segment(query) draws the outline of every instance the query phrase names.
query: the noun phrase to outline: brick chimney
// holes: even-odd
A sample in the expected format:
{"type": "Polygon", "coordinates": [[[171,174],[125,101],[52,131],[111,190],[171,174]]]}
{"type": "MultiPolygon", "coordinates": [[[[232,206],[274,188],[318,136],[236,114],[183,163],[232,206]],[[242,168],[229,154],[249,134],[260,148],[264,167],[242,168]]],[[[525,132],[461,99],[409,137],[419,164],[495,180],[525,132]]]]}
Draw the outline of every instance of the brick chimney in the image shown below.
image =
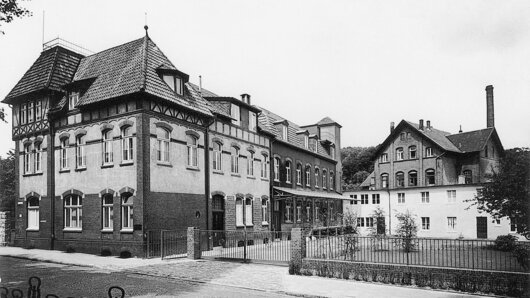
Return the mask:
{"type": "Polygon", "coordinates": [[[241,100],[246,103],[250,105],[250,95],[245,93],[243,94],[241,94],[241,100]]]}
{"type": "Polygon", "coordinates": [[[392,134],[394,131],[395,127],[394,126],[394,122],[391,122],[390,125],[390,133],[392,134]]]}
{"type": "Polygon", "coordinates": [[[493,89],[493,85],[489,85],[485,87],[486,92],[487,110],[487,127],[494,127],[494,106],[493,89]]]}
{"type": "Polygon", "coordinates": [[[424,129],[424,121],[425,120],[421,119],[419,121],[419,128],[417,129],[422,130],[424,129]]]}
{"type": "Polygon", "coordinates": [[[429,131],[431,128],[431,124],[430,120],[427,120],[426,123],[426,127],[429,131]]]}

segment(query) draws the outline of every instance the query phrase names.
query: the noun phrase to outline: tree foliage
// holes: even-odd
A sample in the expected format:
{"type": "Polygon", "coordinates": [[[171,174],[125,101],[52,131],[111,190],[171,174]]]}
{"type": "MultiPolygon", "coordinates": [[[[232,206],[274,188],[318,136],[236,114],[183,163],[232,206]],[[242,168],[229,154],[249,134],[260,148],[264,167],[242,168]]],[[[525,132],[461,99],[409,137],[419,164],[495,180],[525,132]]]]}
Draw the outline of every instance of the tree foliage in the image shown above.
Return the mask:
{"type": "Polygon", "coordinates": [[[410,252],[416,247],[414,239],[417,237],[418,226],[416,222],[415,217],[408,209],[404,212],[395,214],[398,221],[396,229],[396,235],[400,238],[402,246],[405,252],[410,252]]]}
{"type": "Polygon", "coordinates": [[[357,190],[362,182],[366,179],[373,170],[373,161],[376,147],[347,147],[341,149],[341,153],[342,169],[343,173],[342,178],[343,191],[357,190]]]}
{"type": "MultiPolygon", "coordinates": [[[[28,9],[23,7],[19,6],[18,0],[0,0],[0,27],[4,24],[12,22],[16,18],[20,18],[33,15],[28,9]]],[[[0,28],[0,33],[5,34],[3,30],[0,28]]]]}
{"type": "Polygon", "coordinates": [[[7,154],[7,158],[2,158],[0,155],[0,210],[5,211],[14,211],[15,197],[16,199],[15,188],[16,175],[15,170],[15,156],[14,151],[10,150],[7,154]]]}
{"type": "Polygon", "coordinates": [[[530,239],[530,152],[529,148],[514,148],[505,151],[505,155],[501,160],[497,171],[487,177],[491,180],[478,192],[472,205],[476,205],[479,210],[488,212],[494,217],[500,218],[504,217],[508,217],[516,221],[518,233],[530,239]]]}

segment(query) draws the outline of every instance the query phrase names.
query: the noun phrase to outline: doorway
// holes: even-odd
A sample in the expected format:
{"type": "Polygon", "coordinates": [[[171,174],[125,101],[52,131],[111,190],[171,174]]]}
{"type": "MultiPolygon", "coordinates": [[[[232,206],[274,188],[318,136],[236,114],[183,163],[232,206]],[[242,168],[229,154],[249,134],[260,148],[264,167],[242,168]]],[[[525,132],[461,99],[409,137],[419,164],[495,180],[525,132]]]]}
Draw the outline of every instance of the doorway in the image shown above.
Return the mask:
{"type": "MultiPolygon", "coordinates": [[[[225,231],[225,210],[224,197],[220,195],[214,195],[212,199],[212,229],[216,231],[225,231]]],[[[224,233],[214,233],[213,240],[213,246],[222,246],[224,238],[224,233]]]]}
{"type": "Polygon", "coordinates": [[[476,217],[477,234],[477,238],[480,239],[486,239],[487,237],[487,217],[476,217]]]}

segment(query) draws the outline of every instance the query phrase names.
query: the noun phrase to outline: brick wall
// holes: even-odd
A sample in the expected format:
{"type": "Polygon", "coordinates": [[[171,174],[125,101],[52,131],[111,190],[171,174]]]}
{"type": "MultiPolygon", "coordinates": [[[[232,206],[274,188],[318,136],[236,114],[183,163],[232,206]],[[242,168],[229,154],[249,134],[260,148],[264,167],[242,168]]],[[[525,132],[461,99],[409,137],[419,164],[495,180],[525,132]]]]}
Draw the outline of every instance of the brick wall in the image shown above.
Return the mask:
{"type": "Polygon", "coordinates": [[[165,229],[178,230],[185,230],[190,226],[198,226],[202,229],[206,229],[206,204],[204,195],[200,194],[166,193],[158,192],[150,192],[145,201],[144,209],[146,222],[145,230],[165,229]],[[200,213],[200,218],[195,217],[198,210],[200,213]]]}

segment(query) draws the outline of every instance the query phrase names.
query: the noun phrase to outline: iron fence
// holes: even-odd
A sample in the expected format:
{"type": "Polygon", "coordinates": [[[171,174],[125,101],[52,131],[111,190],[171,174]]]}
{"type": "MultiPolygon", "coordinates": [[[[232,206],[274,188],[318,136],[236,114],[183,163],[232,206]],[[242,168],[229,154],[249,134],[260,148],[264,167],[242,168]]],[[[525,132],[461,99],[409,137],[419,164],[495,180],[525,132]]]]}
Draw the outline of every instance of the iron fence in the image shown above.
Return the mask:
{"type": "Polygon", "coordinates": [[[187,250],[187,230],[151,230],[146,232],[146,258],[152,258],[159,257],[163,259],[173,257],[182,257],[186,256],[187,250]]]}
{"type": "Polygon", "coordinates": [[[256,261],[276,263],[285,263],[289,262],[291,254],[290,232],[260,231],[230,231],[200,230],[200,236],[202,257],[208,258],[225,259],[238,259],[246,261],[256,261]]]}
{"type": "MultiPolygon", "coordinates": [[[[414,238],[406,239],[398,237],[372,237],[358,236],[354,234],[342,234],[340,232],[333,235],[309,235],[306,239],[306,258],[343,260],[355,262],[362,262],[440,267],[475,269],[518,272],[528,272],[529,270],[519,263],[513,252],[496,250],[494,244],[495,240],[471,240],[428,238],[414,238]]],[[[526,242],[521,242],[522,245],[530,245],[526,242]]]]}

